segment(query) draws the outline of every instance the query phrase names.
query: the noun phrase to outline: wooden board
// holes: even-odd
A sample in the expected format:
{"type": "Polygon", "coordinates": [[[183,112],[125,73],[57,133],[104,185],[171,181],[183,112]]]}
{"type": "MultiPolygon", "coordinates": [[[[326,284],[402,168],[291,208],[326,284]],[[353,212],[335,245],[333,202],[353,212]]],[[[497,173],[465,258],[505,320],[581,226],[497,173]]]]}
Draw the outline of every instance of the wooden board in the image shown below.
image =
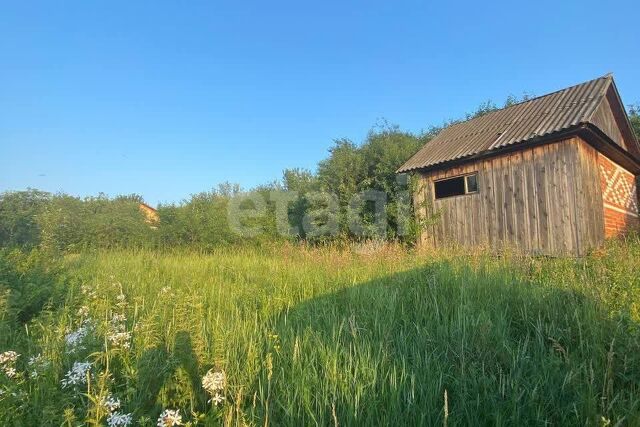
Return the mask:
{"type": "Polygon", "coordinates": [[[452,243],[467,246],[486,244],[499,250],[505,246],[516,247],[524,252],[556,255],[567,254],[581,255],[603,243],[602,197],[599,193],[599,178],[596,161],[598,152],[577,137],[571,139],[526,149],[492,158],[485,159],[446,170],[431,172],[421,176],[423,184],[427,189],[424,194],[431,206],[430,212],[440,212],[440,216],[435,223],[429,237],[436,246],[452,243]],[[434,200],[433,180],[468,174],[478,172],[479,193],[434,200]]]}

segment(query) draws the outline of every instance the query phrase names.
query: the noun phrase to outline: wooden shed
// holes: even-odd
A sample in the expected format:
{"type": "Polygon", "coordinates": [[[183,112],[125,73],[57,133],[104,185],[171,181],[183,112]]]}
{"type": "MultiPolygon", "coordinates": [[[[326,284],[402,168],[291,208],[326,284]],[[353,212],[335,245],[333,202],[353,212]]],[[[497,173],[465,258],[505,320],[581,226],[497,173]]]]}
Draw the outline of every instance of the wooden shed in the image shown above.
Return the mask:
{"type": "Polygon", "coordinates": [[[437,246],[453,243],[466,246],[485,245],[493,248],[514,247],[529,253],[556,255],[567,254],[581,255],[602,244],[605,238],[627,232],[639,226],[638,194],[636,184],[640,169],[640,146],[631,126],[612,76],[603,77],[520,103],[446,128],[431,140],[399,169],[399,173],[413,172],[418,182],[414,200],[417,215],[434,219],[421,236],[421,243],[437,246]]]}

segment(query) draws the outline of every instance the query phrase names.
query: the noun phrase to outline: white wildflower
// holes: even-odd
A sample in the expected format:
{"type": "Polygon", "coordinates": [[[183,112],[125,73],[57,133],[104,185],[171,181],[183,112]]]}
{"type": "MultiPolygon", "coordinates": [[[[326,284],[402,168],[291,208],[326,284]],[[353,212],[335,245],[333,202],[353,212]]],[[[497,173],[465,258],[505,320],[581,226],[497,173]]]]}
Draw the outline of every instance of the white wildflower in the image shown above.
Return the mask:
{"type": "Polygon", "coordinates": [[[160,295],[164,295],[169,293],[171,291],[171,287],[167,286],[164,286],[160,291],[160,295]]]}
{"type": "Polygon", "coordinates": [[[127,349],[130,348],[131,333],[126,330],[126,324],[124,323],[127,319],[125,315],[123,314],[114,313],[111,318],[109,327],[110,331],[107,336],[108,341],[114,346],[123,348],[127,349]]]}
{"type": "Polygon", "coordinates": [[[209,370],[202,379],[202,386],[208,393],[212,395],[216,392],[224,389],[226,385],[226,376],[224,372],[214,372],[213,370],[209,370]]]}
{"type": "Polygon", "coordinates": [[[126,322],[127,319],[125,314],[121,314],[115,313],[112,316],[111,323],[114,324],[118,324],[126,322]]]}
{"type": "Polygon", "coordinates": [[[70,333],[65,336],[65,341],[68,348],[70,352],[73,352],[84,349],[83,342],[92,330],[93,326],[88,318],[82,324],[77,330],[70,333]]]}
{"type": "Polygon", "coordinates": [[[211,400],[216,406],[224,402],[225,398],[225,397],[221,395],[222,394],[215,392],[217,393],[213,396],[211,400]]]}
{"type": "Polygon", "coordinates": [[[157,427],[169,427],[178,426],[182,425],[182,418],[180,414],[179,415],[180,410],[173,410],[165,409],[160,415],[157,422],[157,427]]]}
{"type": "Polygon", "coordinates": [[[109,395],[107,398],[103,398],[102,402],[102,406],[106,409],[111,413],[112,413],[120,409],[121,403],[119,399],[113,396],[109,395]]]}
{"type": "Polygon", "coordinates": [[[94,299],[98,296],[97,295],[94,289],[93,289],[87,285],[82,285],[84,286],[81,286],[81,293],[90,299],[94,299]]]}
{"type": "Polygon", "coordinates": [[[41,363],[42,363],[43,357],[41,354],[39,354],[35,356],[31,356],[28,361],[28,365],[31,367],[32,367],[41,363]]]}
{"type": "Polygon", "coordinates": [[[110,343],[115,347],[120,347],[126,349],[130,348],[131,332],[117,332],[111,334],[107,337],[110,343]]]}
{"type": "Polygon", "coordinates": [[[81,384],[86,384],[87,380],[87,376],[92,365],[88,362],[74,362],[72,369],[68,371],[64,379],[61,381],[63,389],[69,386],[73,386],[81,384]]]}
{"type": "Polygon", "coordinates": [[[133,421],[132,414],[122,414],[118,412],[113,412],[115,413],[110,414],[107,420],[107,425],[110,427],[125,427],[130,425],[133,421]]]}
{"type": "Polygon", "coordinates": [[[213,402],[216,406],[220,404],[225,400],[224,393],[224,389],[226,386],[226,374],[222,371],[216,372],[212,370],[209,370],[202,379],[202,385],[206,392],[212,396],[212,399],[208,402],[213,402]]]}
{"type": "Polygon", "coordinates": [[[15,368],[15,364],[17,360],[20,355],[14,351],[7,351],[0,354],[0,368],[5,374],[10,379],[16,376],[17,372],[15,368]]]}
{"type": "Polygon", "coordinates": [[[15,363],[20,355],[14,351],[7,351],[5,352],[0,354],[0,365],[5,365],[11,363],[15,363]]]}
{"type": "Polygon", "coordinates": [[[29,374],[31,378],[36,378],[44,371],[48,369],[51,364],[51,362],[46,359],[40,354],[30,357],[28,361],[28,365],[30,372],[29,374]]]}

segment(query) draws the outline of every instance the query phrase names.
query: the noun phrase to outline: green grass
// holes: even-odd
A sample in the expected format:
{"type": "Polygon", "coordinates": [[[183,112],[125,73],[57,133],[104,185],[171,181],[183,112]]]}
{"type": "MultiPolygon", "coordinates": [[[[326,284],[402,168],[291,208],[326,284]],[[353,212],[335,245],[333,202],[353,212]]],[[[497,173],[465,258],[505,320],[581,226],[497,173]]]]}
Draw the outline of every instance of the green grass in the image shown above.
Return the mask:
{"type": "Polygon", "coordinates": [[[367,252],[282,246],[264,249],[229,249],[210,254],[121,251],[83,254],[65,258],[62,273],[56,273],[51,301],[25,325],[13,319],[12,310],[0,302],[0,352],[13,349],[22,354],[16,367],[25,372],[27,356],[40,353],[52,364],[33,380],[23,373],[11,380],[0,374],[0,425],[105,425],[106,411],[94,401],[109,393],[120,397],[124,412],[133,412],[136,425],[154,425],[161,409],[180,409],[185,422],[202,425],[396,425],[640,425],[640,241],[611,243],[605,250],[584,259],[551,259],[473,254],[410,252],[391,246],[367,252]],[[68,353],[63,336],[80,325],[79,308],[86,305],[97,328],[81,352],[68,353]],[[130,350],[115,348],[104,339],[113,313],[125,313],[133,341],[130,350]],[[226,372],[225,404],[217,407],[211,404],[199,381],[209,369],[226,372]],[[90,387],[62,389],[60,382],[74,361],[86,360],[94,364],[90,387]],[[124,304],[116,299],[122,291],[124,304]]]}

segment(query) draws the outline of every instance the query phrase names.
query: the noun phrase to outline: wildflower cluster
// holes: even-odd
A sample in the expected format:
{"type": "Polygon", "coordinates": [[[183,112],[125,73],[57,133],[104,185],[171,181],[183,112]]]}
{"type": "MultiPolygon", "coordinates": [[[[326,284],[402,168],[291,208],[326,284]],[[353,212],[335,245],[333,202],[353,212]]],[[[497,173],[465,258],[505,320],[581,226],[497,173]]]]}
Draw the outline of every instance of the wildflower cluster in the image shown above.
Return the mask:
{"type": "Polygon", "coordinates": [[[121,407],[121,403],[119,399],[115,397],[110,395],[102,400],[102,405],[109,413],[107,420],[107,425],[110,427],[126,427],[130,425],[133,421],[133,416],[131,413],[127,414],[124,414],[118,411],[121,407]]]}
{"type": "Polygon", "coordinates": [[[82,294],[89,299],[93,299],[97,298],[97,294],[94,289],[87,285],[82,285],[81,290],[82,294]]]}
{"type": "Polygon", "coordinates": [[[51,362],[45,358],[40,354],[30,357],[28,361],[29,372],[29,376],[34,379],[36,378],[45,371],[51,366],[51,362]]]}
{"type": "Polygon", "coordinates": [[[89,307],[85,306],[83,306],[78,309],[77,315],[82,318],[85,318],[89,316],[89,307]]]}
{"type": "Polygon", "coordinates": [[[91,363],[87,362],[75,362],[71,370],[69,370],[61,382],[63,388],[64,388],[81,384],[86,384],[87,380],[87,376],[90,375],[91,363]]]}
{"type": "Polygon", "coordinates": [[[12,378],[16,376],[17,372],[15,368],[15,363],[16,365],[17,360],[20,355],[14,351],[7,351],[0,354],[0,368],[5,374],[8,378],[12,378]]]}
{"type": "Polygon", "coordinates": [[[160,415],[157,421],[157,427],[171,427],[178,426],[182,425],[182,418],[179,410],[175,410],[165,409],[160,415]]]}
{"type": "Polygon", "coordinates": [[[133,421],[133,417],[131,413],[127,414],[122,414],[118,412],[113,412],[115,413],[110,414],[107,420],[107,425],[110,427],[126,427],[130,425],[133,421]]]}
{"type": "Polygon", "coordinates": [[[102,406],[109,412],[111,413],[116,411],[120,408],[121,404],[120,400],[117,398],[110,395],[107,397],[102,399],[102,406]]]}
{"type": "Polygon", "coordinates": [[[65,339],[66,345],[70,353],[85,349],[83,343],[86,338],[91,332],[93,330],[93,326],[90,319],[86,319],[78,329],[66,335],[65,339]]]}
{"type": "Polygon", "coordinates": [[[113,314],[113,315],[109,325],[109,331],[107,337],[108,341],[115,347],[126,349],[130,349],[131,333],[126,330],[126,323],[127,317],[123,314],[117,314],[113,314]]]}
{"type": "Polygon", "coordinates": [[[209,370],[202,379],[202,385],[206,392],[210,394],[212,397],[210,401],[217,405],[222,404],[225,399],[224,394],[224,390],[226,386],[226,377],[225,373],[221,371],[217,372],[209,370]]]}

